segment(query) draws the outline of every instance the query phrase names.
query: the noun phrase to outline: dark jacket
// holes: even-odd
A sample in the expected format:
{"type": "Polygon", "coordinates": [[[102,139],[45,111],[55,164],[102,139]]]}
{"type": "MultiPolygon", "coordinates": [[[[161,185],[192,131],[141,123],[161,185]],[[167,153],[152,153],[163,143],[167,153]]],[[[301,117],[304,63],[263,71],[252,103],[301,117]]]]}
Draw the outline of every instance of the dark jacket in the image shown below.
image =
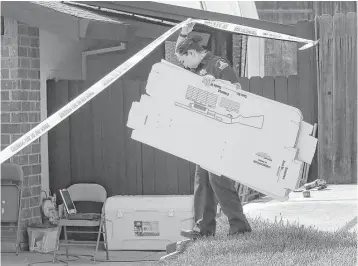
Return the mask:
{"type": "Polygon", "coordinates": [[[200,64],[199,64],[198,68],[194,70],[194,74],[195,73],[202,76],[209,75],[211,75],[215,77],[215,79],[220,79],[229,81],[234,84],[238,82],[239,81],[237,76],[233,68],[231,67],[229,61],[224,58],[219,57],[214,55],[210,52],[207,52],[207,53],[200,64]]]}

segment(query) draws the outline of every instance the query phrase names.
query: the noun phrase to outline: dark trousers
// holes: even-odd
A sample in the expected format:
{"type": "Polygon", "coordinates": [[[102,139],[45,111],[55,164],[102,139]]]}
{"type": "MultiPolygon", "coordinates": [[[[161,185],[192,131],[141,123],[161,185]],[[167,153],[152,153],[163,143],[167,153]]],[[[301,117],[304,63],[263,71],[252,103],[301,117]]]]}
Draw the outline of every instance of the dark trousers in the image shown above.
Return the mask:
{"type": "Polygon", "coordinates": [[[251,231],[251,228],[243,211],[239,196],[234,186],[235,182],[227,177],[214,175],[216,174],[211,173],[197,165],[195,174],[194,195],[194,216],[197,228],[198,227],[202,233],[215,233],[216,227],[216,223],[217,203],[219,202],[224,214],[228,217],[230,227],[229,234],[233,234],[242,232],[251,231]]]}

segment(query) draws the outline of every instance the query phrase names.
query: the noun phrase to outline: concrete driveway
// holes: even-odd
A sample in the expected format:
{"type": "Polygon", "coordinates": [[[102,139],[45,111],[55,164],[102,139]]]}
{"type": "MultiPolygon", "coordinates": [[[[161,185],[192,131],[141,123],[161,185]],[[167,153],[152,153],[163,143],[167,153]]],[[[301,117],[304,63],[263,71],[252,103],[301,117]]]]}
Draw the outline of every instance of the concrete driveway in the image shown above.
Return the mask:
{"type": "MultiPolygon", "coordinates": [[[[28,252],[23,252],[18,255],[2,253],[1,256],[1,265],[12,266],[63,266],[61,265],[86,266],[92,265],[101,266],[127,266],[131,265],[140,266],[148,266],[159,260],[159,258],[165,255],[165,252],[137,251],[110,251],[109,254],[111,262],[102,262],[105,258],[105,252],[101,250],[97,252],[96,261],[96,265],[91,261],[89,256],[79,256],[77,257],[71,256],[67,259],[65,255],[59,257],[59,259],[65,261],[63,262],[59,261],[52,265],[53,254],[44,254],[28,252]]],[[[72,247],[68,250],[70,255],[92,255],[93,251],[92,247],[72,247]]],[[[65,250],[61,248],[63,255],[65,250]]]]}
{"type": "Polygon", "coordinates": [[[273,221],[282,219],[291,223],[298,223],[305,226],[312,226],[322,230],[334,232],[335,231],[352,231],[358,229],[357,224],[357,185],[328,185],[327,189],[318,191],[312,189],[310,198],[304,198],[301,192],[292,192],[289,196],[289,200],[285,202],[280,202],[270,198],[266,198],[249,203],[243,207],[245,214],[252,218],[259,217],[273,221]]]}

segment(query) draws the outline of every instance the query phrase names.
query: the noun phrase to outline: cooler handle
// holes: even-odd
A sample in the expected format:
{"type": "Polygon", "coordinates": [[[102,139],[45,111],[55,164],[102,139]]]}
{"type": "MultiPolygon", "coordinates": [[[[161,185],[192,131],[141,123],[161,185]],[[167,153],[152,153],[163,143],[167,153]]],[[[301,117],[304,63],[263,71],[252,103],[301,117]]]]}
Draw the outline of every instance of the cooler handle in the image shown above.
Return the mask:
{"type": "MultiPolygon", "coordinates": [[[[147,209],[143,210],[141,209],[137,209],[133,211],[138,212],[161,212],[157,209],[147,209]]],[[[175,211],[171,209],[171,210],[168,211],[168,216],[171,217],[175,216],[175,211]]]]}

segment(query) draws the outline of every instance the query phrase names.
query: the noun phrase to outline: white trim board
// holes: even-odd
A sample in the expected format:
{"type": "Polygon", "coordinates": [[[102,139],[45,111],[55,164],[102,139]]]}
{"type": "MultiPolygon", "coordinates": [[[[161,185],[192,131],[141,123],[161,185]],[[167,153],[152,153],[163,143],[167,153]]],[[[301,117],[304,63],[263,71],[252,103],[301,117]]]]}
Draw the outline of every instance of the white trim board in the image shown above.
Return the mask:
{"type": "Polygon", "coordinates": [[[127,44],[122,42],[119,46],[115,46],[111,47],[98,49],[92,50],[90,50],[82,52],[82,80],[86,80],[87,76],[87,58],[88,56],[101,54],[113,52],[126,50],[127,48],[127,44]]]}

